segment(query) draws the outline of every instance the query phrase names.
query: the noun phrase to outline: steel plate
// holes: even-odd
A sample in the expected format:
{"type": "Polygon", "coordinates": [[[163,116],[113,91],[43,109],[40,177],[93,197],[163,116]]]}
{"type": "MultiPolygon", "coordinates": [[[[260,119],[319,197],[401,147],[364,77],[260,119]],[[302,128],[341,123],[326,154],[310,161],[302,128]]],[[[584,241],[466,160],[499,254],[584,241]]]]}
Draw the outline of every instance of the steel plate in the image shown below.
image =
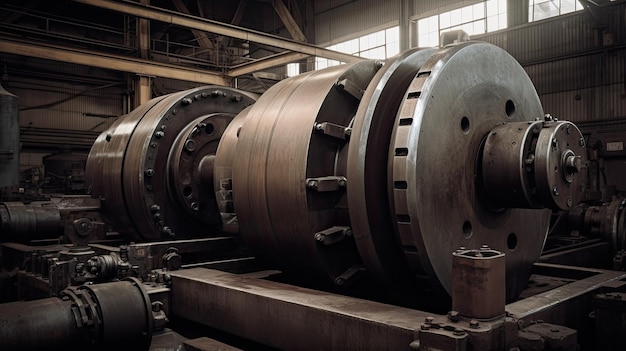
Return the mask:
{"type": "Polygon", "coordinates": [[[483,244],[506,254],[507,299],[511,300],[517,297],[528,281],[532,264],[537,261],[542,250],[549,224],[551,210],[508,209],[500,211],[491,211],[482,201],[477,189],[477,159],[481,142],[490,130],[499,123],[514,121],[531,121],[544,116],[539,99],[532,83],[519,63],[505,51],[491,44],[475,42],[467,42],[443,48],[431,57],[421,68],[407,92],[395,125],[389,160],[391,206],[394,210],[397,233],[403,238],[404,250],[416,253],[424,271],[447,291],[451,291],[452,252],[462,247],[479,249],[483,244]],[[410,237],[414,242],[407,246],[410,237]]]}

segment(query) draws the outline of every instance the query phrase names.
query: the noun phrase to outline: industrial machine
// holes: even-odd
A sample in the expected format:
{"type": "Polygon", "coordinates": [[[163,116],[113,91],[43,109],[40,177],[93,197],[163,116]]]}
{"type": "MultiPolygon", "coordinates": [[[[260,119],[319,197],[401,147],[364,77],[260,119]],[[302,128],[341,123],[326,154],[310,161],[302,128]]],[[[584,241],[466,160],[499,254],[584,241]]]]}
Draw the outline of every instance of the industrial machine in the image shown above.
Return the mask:
{"type": "Polygon", "coordinates": [[[260,96],[221,86],[205,86],[156,98],[121,117],[95,141],[85,165],[85,184],[95,207],[65,205],[56,222],[67,230],[49,240],[32,241],[36,216],[27,216],[34,204],[1,206],[4,304],[0,304],[0,345],[13,349],[64,348],[231,350],[624,350],[626,283],[623,260],[626,202],[617,196],[609,201],[587,203],[590,161],[587,138],[575,124],[545,114],[531,80],[511,55],[491,44],[469,41],[436,48],[412,49],[384,61],[369,60],[306,73],[279,82],[260,96]]]}

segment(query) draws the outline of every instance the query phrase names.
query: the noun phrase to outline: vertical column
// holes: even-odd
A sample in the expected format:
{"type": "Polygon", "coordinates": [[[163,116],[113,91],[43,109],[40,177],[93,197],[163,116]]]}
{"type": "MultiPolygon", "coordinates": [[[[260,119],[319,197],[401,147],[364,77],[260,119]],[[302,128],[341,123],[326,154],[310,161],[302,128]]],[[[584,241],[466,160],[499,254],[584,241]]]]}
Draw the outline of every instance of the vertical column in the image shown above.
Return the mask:
{"type": "MultiPolygon", "coordinates": [[[[134,78],[132,86],[134,93],[134,99],[132,108],[136,108],[152,98],[151,89],[152,77],[139,75],[134,78]]],[[[137,32],[139,57],[143,59],[149,59],[150,45],[150,21],[146,19],[137,17],[136,22],[136,28],[137,32]]],[[[143,5],[150,5],[150,0],[137,0],[143,5]]]]}
{"type": "Polygon", "coordinates": [[[508,20],[507,27],[513,27],[519,25],[524,24],[528,22],[529,8],[529,0],[507,0],[507,12],[508,20]]]}
{"type": "Polygon", "coordinates": [[[399,44],[400,52],[404,51],[410,48],[410,36],[411,38],[410,31],[411,27],[410,22],[410,17],[412,13],[411,6],[412,0],[400,0],[399,26],[399,44]]]}
{"type": "Polygon", "coordinates": [[[134,81],[133,80],[134,99],[133,103],[135,108],[148,101],[152,98],[151,88],[152,78],[154,77],[142,75],[136,75],[134,81]]]}

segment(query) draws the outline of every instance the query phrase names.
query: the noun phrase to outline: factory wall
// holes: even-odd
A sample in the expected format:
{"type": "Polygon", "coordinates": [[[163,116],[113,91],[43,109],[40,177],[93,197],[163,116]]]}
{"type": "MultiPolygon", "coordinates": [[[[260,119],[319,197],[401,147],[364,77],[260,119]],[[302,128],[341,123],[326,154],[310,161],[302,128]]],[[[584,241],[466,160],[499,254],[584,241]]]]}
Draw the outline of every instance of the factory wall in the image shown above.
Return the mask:
{"type": "Polygon", "coordinates": [[[586,11],[582,11],[527,24],[501,31],[475,37],[475,39],[487,41],[504,48],[522,64],[533,82],[540,96],[545,112],[559,118],[577,122],[602,119],[612,119],[626,116],[625,66],[626,44],[624,16],[626,12],[626,7],[622,4],[613,6],[600,13],[602,17],[602,24],[586,11]]]}
{"type": "MultiPolygon", "coordinates": [[[[534,83],[539,94],[545,111],[556,117],[576,122],[603,119],[613,119],[626,116],[626,88],[625,83],[626,67],[626,3],[595,9],[594,15],[587,10],[520,25],[500,31],[474,37],[474,39],[490,42],[506,50],[521,63],[534,83]]],[[[377,1],[367,0],[345,1],[316,1],[316,40],[318,45],[328,45],[347,40],[379,29],[398,25],[400,1],[377,1]],[[339,7],[331,9],[330,5],[339,7]]],[[[412,20],[478,2],[468,1],[403,0],[411,2],[412,20]]],[[[517,6],[526,11],[526,6],[517,6]]],[[[509,13],[509,17],[516,14],[509,13]]]]}

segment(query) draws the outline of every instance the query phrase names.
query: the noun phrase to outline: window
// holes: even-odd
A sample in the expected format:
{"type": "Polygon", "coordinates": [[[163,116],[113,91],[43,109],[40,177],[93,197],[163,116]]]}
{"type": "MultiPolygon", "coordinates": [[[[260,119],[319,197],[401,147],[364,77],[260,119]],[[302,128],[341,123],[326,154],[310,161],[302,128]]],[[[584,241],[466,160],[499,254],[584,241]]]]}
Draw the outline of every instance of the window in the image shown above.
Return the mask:
{"type": "MultiPolygon", "coordinates": [[[[393,27],[372,33],[350,40],[327,47],[328,49],[371,59],[385,59],[399,53],[399,27],[393,27]]],[[[334,60],[318,57],[317,56],[315,68],[320,69],[337,65],[344,63],[334,60]]]]}
{"type": "Polygon", "coordinates": [[[578,0],[529,0],[529,16],[528,18],[529,22],[536,21],[576,11],[583,10],[583,7],[578,0]]]}
{"type": "Polygon", "coordinates": [[[486,1],[439,14],[418,20],[417,24],[418,36],[418,46],[423,47],[428,47],[439,46],[439,41],[442,33],[448,31],[460,29],[471,35],[481,34],[506,28],[507,26],[507,0],[486,0],[486,1]]]}
{"type": "Polygon", "coordinates": [[[288,77],[292,77],[297,75],[300,74],[300,64],[298,63],[289,63],[291,64],[287,64],[287,75],[288,77]]]}

